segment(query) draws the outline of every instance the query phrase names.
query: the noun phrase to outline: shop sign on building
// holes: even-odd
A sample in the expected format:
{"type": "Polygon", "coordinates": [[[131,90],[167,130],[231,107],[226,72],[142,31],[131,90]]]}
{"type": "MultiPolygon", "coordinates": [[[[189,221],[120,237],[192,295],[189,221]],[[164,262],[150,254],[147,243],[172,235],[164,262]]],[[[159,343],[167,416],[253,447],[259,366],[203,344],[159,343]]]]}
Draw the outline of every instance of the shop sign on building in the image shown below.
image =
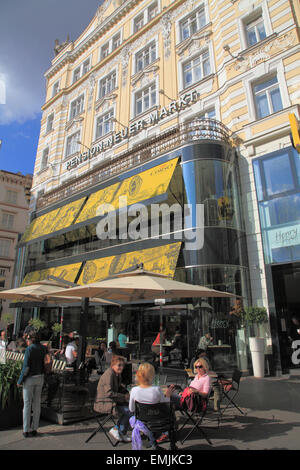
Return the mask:
{"type": "Polygon", "coordinates": [[[96,144],[87,151],[69,160],[66,164],[66,169],[71,170],[86,161],[94,157],[100,153],[120,143],[125,139],[126,140],[140,132],[146,128],[156,124],[168,116],[176,112],[179,112],[189,105],[197,101],[198,97],[198,92],[195,90],[181,96],[178,100],[170,102],[168,106],[163,107],[152,112],[148,116],[134,122],[120,131],[114,133],[108,138],[96,144]]]}

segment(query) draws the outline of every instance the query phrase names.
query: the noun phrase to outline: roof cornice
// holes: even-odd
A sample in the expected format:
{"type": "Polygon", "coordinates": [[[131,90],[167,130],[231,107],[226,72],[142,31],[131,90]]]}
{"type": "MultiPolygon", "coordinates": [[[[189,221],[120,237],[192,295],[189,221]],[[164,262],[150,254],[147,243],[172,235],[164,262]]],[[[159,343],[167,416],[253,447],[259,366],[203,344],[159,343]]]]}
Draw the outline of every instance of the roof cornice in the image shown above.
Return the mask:
{"type": "Polygon", "coordinates": [[[60,53],[61,57],[48,69],[44,75],[46,79],[50,78],[62,67],[67,63],[71,63],[87,49],[92,44],[96,41],[103,35],[131,9],[137,4],[143,0],[127,0],[117,9],[108,17],[102,22],[82,41],[71,51],[67,49],[70,45],[70,43],[66,44],[66,51],[60,53]]]}

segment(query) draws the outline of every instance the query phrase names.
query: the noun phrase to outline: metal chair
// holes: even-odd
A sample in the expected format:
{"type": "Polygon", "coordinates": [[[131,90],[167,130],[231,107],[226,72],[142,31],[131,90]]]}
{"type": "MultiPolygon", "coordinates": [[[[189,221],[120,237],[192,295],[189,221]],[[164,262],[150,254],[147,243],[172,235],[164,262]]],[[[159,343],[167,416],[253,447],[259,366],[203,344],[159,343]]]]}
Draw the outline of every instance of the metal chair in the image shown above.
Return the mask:
{"type": "Polygon", "coordinates": [[[176,444],[177,440],[176,423],[174,408],[172,404],[168,402],[152,404],[147,404],[135,402],[135,417],[146,425],[147,428],[153,433],[154,437],[159,437],[163,433],[168,432],[170,445],[170,450],[178,450],[176,444]]]}
{"type": "Polygon", "coordinates": [[[192,427],[181,441],[181,445],[188,439],[195,430],[198,430],[208,443],[208,444],[213,445],[211,441],[206,434],[203,429],[202,423],[206,415],[208,407],[208,404],[211,392],[210,392],[206,398],[201,397],[198,393],[192,393],[195,405],[193,410],[191,410],[184,408],[180,411],[185,415],[186,419],[181,427],[178,432],[181,432],[185,427],[188,422],[191,421],[193,425],[192,427]]]}
{"type": "Polygon", "coordinates": [[[87,443],[99,432],[103,432],[106,437],[111,445],[113,446],[111,447],[116,447],[119,443],[121,441],[116,441],[114,442],[110,436],[107,428],[104,426],[111,421],[114,427],[116,424],[116,422],[114,417],[112,413],[106,413],[108,414],[100,413],[96,412],[94,409],[94,405],[95,397],[96,393],[92,393],[91,391],[91,387],[88,388],[89,392],[90,406],[91,412],[94,418],[98,424],[98,426],[90,435],[86,440],[85,443],[87,443]]]}
{"type": "Polygon", "coordinates": [[[219,374],[218,379],[222,392],[222,400],[224,397],[227,402],[225,408],[220,412],[222,416],[229,407],[234,407],[243,415],[245,414],[234,401],[235,397],[238,395],[240,384],[240,379],[242,375],[241,371],[237,369],[234,369],[231,380],[219,374]]]}

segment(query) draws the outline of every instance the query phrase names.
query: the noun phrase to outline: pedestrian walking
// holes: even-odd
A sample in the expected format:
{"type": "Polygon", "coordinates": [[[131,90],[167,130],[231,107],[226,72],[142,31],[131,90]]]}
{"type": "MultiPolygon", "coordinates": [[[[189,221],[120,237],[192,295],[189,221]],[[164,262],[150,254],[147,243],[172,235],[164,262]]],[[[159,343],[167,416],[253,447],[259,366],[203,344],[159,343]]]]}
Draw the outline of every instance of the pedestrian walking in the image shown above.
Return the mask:
{"type": "Polygon", "coordinates": [[[39,426],[41,407],[41,395],[44,382],[45,364],[51,362],[50,356],[46,348],[41,344],[37,332],[30,332],[26,337],[27,347],[25,351],[23,366],[17,385],[19,387],[23,385],[23,399],[24,403],[23,412],[23,435],[25,438],[37,435],[37,430],[39,426]]]}

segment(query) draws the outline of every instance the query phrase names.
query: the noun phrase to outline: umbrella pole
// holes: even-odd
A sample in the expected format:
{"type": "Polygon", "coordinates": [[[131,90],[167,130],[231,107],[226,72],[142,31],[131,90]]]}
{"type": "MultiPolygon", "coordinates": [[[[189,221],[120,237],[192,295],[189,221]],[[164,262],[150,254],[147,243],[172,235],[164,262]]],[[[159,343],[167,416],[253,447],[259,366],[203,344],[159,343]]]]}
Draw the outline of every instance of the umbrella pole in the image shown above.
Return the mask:
{"type": "Polygon", "coordinates": [[[61,314],[60,323],[61,327],[60,334],[60,342],[59,347],[61,350],[62,346],[62,342],[63,326],[63,322],[64,308],[65,307],[61,306],[61,314]]]}
{"type": "Polygon", "coordinates": [[[160,369],[162,369],[163,365],[163,356],[162,339],[162,331],[163,323],[162,308],[162,304],[160,304],[160,369]]]}
{"type": "Polygon", "coordinates": [[[84,379],[84,368],[83,366],[85,362],[86,343],[87,329],[88,314],[89,306],[89,299],[90,298],[86,297],[82,299],[80,318],[79,341],[78,355],[77,362],[77,366],[80,371],[80,380],[84,379]]]}

